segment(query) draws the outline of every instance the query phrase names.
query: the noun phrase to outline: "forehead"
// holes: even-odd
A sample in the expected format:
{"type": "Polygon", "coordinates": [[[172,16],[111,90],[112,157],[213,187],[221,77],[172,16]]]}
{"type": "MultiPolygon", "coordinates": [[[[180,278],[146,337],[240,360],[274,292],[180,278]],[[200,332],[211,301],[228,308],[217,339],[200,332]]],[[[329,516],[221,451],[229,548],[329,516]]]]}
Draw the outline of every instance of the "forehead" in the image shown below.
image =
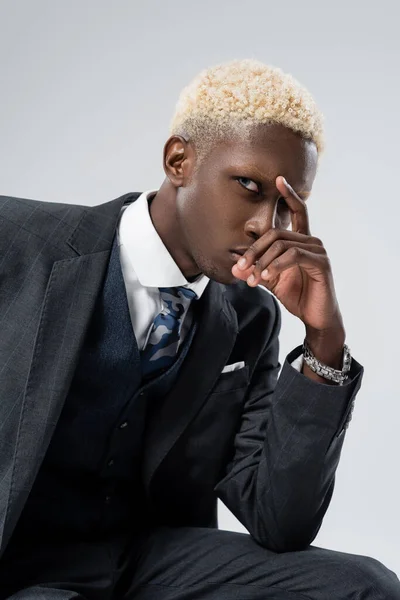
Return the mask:
{"type": "Polygon", "coordinates": [[[310,192],[317,169],[317,160],[318,156],[315,144],[281,125],[272,124],[258,126],[247,136],[236,136],[217,145],[212,153],[215,166],[225,170],[247,169],[242,176],[253,174],[256,179],[275,185],[276,176],[283,175],[297,192],[310,192]]]}

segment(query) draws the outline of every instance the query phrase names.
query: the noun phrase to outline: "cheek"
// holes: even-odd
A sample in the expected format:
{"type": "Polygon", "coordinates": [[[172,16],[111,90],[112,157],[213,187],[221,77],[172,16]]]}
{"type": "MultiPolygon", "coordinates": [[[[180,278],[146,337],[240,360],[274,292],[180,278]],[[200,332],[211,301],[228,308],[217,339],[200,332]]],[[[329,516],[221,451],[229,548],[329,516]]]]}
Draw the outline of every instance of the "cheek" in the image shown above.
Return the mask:
{"type": "Polygon", "coordinates": [[[199,182],[193,183],[190,190],[187,188],[181,202],[181,212],[189,234],[192,238],[198,240],[201,245],[210,244],[217,246],[225,247],[228,242],[239,237],[238,233],[243,230],[246,219],[244,212],[238,205],[237,199],[227,188],[227,184],[223,185],[217,180],[207,180],[207,185],[203,185],[199,182]]]}
{"type": "Polygon", "coordinates": [[[185,189],[185,195],[181,197],[178,206],[178,217],[180,221],[182,230],[185,232],[185,236],[189,244],[198,247],[202,247],[206,244],[210,243],[214,236],[213,231],[213,222],[212,199],[203,194],[197,189],[195,194],[194,192],[187,193],[185,189]]]}

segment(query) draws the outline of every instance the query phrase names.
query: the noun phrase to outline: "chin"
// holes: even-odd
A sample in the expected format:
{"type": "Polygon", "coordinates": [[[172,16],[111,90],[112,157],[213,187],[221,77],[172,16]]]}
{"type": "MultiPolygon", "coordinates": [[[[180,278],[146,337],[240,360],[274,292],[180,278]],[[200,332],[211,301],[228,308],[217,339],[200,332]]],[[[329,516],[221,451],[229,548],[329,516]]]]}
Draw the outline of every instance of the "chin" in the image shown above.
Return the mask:
{"type": "Polygon", "coordinates": [[[215,264],[211,266],[209,265],[205,265],[201,268],[201,272],[210,279],[218,283],[228,285],[236,283],[238,280],[232,273],[229,269],[224,268],[226,269],[218,268],[215,264]]]}

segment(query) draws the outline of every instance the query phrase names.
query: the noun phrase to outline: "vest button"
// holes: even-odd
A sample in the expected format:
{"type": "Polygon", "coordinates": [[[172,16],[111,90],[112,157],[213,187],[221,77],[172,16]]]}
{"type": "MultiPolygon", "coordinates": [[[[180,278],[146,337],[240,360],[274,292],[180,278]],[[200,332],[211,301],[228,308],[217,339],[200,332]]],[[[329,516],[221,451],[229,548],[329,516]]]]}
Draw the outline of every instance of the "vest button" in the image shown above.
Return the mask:
{"type": "Polygon", "coordinates": [[[111,496],[106,496],[105,498],[105,502],[106,504],[110,504],[111,500],[111,496]]]}
{"type": "Polygon", "coordinates": [[[120,424],[119,428],[122,429],[128,426],[128,422],[126,421],[124,422],[121,424],[120,424]]]}
{"type": "Polygon", "coordinates": [[[114,459],[110,459],[107,464],[108,468],[109,467],[113,466],[114,462],[114,459]]]}

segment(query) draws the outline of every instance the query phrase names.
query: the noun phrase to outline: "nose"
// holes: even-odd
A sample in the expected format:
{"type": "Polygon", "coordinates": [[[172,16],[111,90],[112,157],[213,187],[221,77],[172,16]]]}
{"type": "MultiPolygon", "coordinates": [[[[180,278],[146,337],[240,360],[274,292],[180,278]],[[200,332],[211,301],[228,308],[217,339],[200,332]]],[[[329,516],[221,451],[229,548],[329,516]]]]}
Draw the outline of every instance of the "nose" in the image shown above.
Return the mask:
{"type": "Polygon", "coordinates": [[[258,239],[270,229],[275,228],[276,212],[276,202],[271,201],[260,204],[256,211],[254,211],[250,218],[245,222],[245,232],[254,242],[258,239]]]}

